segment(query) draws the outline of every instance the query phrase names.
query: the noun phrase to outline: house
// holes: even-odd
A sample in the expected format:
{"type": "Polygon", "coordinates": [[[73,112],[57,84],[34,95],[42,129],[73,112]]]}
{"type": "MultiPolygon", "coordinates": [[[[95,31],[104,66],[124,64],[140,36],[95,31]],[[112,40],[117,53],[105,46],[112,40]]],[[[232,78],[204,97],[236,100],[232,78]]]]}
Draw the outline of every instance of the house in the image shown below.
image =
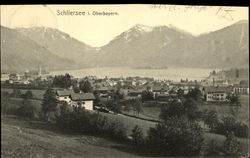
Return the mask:
{"type": "Polygon", "coordinates": [[[9,74],[9,80],[13,82],[16,82],[20,80],[21,78],[19,74],[15,73],[11,74],[9,74]]]}
{"type": "Polygon", "coordinates": [[[65,101],[71,106],[79,106],[83,107],[88,110],[93,110],[93,102],[95,98],[96,97],[92,94],[94,93],[74,93],[73,91],[67,90],[59,90],[61,91],[56,91],[56,96],[59,101],[65,101]]]}
{"type": "Polygon", "coordinates": [[[59,90],[61,91],[56,91],[56,96],[59,101],[65,101],[69,104],[67,105],[71,105],[71,102],[70,95],[72,92],[73,91],[65,90],[59,90]]]}
{"type": "Polygon", "coordinates": [[[141,97],[142,95],[142,90],[129,90],[128,92],[128,96],[133,97],[141,97]]]}
{"type": "Polygon", "coordinates": [[[1,73],[1,82],[4,82],[9,80],[9,74],[5,73],[1,73]]]}
{"type": "Polygon", "coordinates": [[[83,107],[88,110],[93,110],[93,102],[95,98],[96,97],[92,94],[94,93],[71,93],[69,97],[70,97],[71,101],[71,106],[78,106],[83,107]]]}
{"type": "Polygon", "coordinates": [[[108,87],[101,87],[95,90],[101,95],[106,94],[107,94],[111,91],[110,90],[108,87]]]}
{"type": "Polygon", "coordinates": [[[238,84],[235,84],[233,87],[233,93],[236,94],[243,95],[241,94],[245,95],[243,94],[249,94],[249,85],[248,81],[242,81],[238,84]]]}
{"type": "Polygon", "coordinates": [[[203,92],[202,92],[204,97],[207,102],[219,102],[217,101],[221,102],[228,101],[227,97],[231,92],[231,90],[227,87],[218,87],[208,86],[210,87],[205,87],[203,88],[203,92]]]}
{"type": "Polygon", "coordinates": [[[166,87],[161,86],[157,85],[158,86],[153,86],[152,89],[153,95],[155,99],[157,95],[162,94],[168,94],[168,88],[166,87]]]}
{"type": "Polygon", "coordinates": [[[167,102],[172,101],[179,96],[176,95],[178,94],[158,94],[156,98],[157,101],[163,102],[167,102]]]}

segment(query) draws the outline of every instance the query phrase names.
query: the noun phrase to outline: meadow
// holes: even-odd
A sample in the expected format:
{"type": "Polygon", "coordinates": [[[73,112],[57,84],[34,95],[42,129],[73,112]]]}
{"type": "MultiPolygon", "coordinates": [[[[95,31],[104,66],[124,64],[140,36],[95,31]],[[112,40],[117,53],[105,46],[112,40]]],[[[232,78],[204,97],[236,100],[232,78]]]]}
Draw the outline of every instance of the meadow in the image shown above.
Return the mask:
{"type": "Polygon", "coordinates": [[[93,158],[124,157],[142,157],[133,153],[133,149],[126,145],[103,138],[95,136],[83,135],[70,135],[66,134],[52,126],[39,121],[30,121],[17,119],[15,116],[5,116],[1,116],[1,157],[8,158],[74,158],[78,158],[89,157],[93,158]],[[126,149],[130,151],[122,151],[126,148],[126,149]]]}
{"type": "MultiPolygon", "coordinates": [[[[1,120],[2,143],[2,148],[1,152],[3,157],[27,157],[26,153],[29,154],[36,153],[35,158],[44,157],[58,157],[62,158],[71,157],[77,157],[77,155],[84,155],[84,157],[130,157],[145,156],[139,154],[135,151],[133,151],[132,146],[122,144],[109,140],[95,136],[79,135],[69,135],[61,132],[63,130],[53,130],[57,128],[50,124],[45,124],[47,123],[39,121],[18,120],[14,116],[10,117],[9,115],[2,115],[1,120]]],[[[126,116],[122,114],[113,114],[98,112],[110,121],[117,121],[123,123],[127,129],[127,134],[131,135],[132,130],[137,124],[142,130],[145,137],[149,128],[155,126],[157,122],[148,121],[132,117],[126,116]]],[[[202,110],[206,109],[217,111],[219,115],[230,115],[232,106],[208,105],[201,105],[198,107],[202,110]]],[[[248,121],[248,96],[241,96],[241,101],[242,105],[239,113],[238,118],[243,120],[248,121]]],[[[154,118],[158,118],[160,111],[160,106],[145,106],[144,105],[142,115],[154,118]]],[[[205,142],[209,142],[214,139],[221,148],[225,140],[225,136],[206,132],[204,136],[205,142]]],[[[32,105],[39,114],[41,105],[41,100],[37,100],[44,93],[39,90],[35,90],[34,97],[36,99],[30,100],[32,105]]],[[[17,109],[22,102],[22,98],[12,98],[8,103],[8,109],[17,109]]],[[[246,154],[248,150],[248,143],[249,139],[238,138],[241,147],[246,154]]],[[[91,111],[96,113],[96,111],[91,111]]]]}
{"type": "MultiPolygon", "coordinates": [[[[212,110],[216,111],[220,119],[221,118],[224,116],[228,116],[233,115],[239,121],[249,124],[249,96],[247,95],[241,95],[239,99],[240,99],[241,107],[237,108],[228,104],[226,104],[224,105],[223,103],[220,105],[212,103],[206,103],[198,104],[198,106],[199,110],[203,111],[204,110],[212,110]]],[[[153,118],[159,118],[160,110],[161,112],[161,107],[158,105],[151,105],[153,106],[145,105],[147,106],[143,106],[143,110],[142,114],[149,116],[153,118]]]]}

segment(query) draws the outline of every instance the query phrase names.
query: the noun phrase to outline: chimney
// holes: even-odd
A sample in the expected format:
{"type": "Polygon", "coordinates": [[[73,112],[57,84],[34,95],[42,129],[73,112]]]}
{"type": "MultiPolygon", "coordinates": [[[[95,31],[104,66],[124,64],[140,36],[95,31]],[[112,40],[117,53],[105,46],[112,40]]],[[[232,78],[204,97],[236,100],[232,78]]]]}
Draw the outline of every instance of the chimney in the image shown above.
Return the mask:
{"type": "Polygon", "coordinates": [[[214,84],[215,80],[214,82],[214,76],[213,79],[213,86],[214,88],[214,84]]]}

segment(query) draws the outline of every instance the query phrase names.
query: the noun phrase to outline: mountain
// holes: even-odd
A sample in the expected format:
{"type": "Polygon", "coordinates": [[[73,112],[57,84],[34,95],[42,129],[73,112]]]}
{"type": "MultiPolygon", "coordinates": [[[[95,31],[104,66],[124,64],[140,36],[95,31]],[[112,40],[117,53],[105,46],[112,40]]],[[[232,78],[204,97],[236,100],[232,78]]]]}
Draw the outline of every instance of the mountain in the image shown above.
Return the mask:
{"type": "Polygon", "coordinates": [[[98,48],[92,47],[74,38],[67,34],[55,29],[43,27],[22,28],[10,29],[5,27],[1,27],[1,70],[11,71],[15,71],[31,69],[37,69],[40,65],[49,70],[79,69],[88,67],[103,66],[107,67],[112,66],[119,66],[147,68],[185,67],[202,68],[220,68],[224,69],[231,68],[244,68],[248,67],[249,61],[249,26],[248,21],[240,21],[236,23],[219,30],[196,36],[171,25],[167,26],[159,26],[153,27],[138,24],[117,36],[106,45],[98,48]],[[39,58],[37,53],[39,51],[39,58]]]}
{"type": "Polygon", "coordinates": [[[195,63],[199,66],[206,67],[219,68],[248,67],[249,61],[249,26],[248,21],[241,21],[232,25],[216,31],[201,35],[191,42],[192,48],[187,51],[192,53],[192,58],[189,58],[190,63],[195,63]]]}
{"type": "Polygon", "coordinates": [[[186,32],[171,25],[169,26],[164,26],[152,27],[141,25],[137,25],[115,37],[111,42],[100,48],[100,54],[98,63],[102,66],[115,66],[148,67],[185,67],[208,68],[220,68],[243,67],[247,67],[249,62],[248,57],[249,53],[248,49],[249,47],[248,42],[249,44],[248,27],[249,29],[248,21],[241,21],[232,25],[216,31],[201,35],[196,37],[186,32]]]}
{"type": "Polygon", "coordinates": [[[1,26],[1,71],[3,72],[7,71],[8,72],[17,72],[29,70],[38,70],[40,64],[42,68],[43,69],[50,70],[67,69],[71,69],[75,68],[75,64],[74,61],[60,57],[51,53],[49,50],[38,44],[29,38],[16,31],[15,29],[12,29],[1,26]]]}
{"type": "Polygon", "coordinates": [[[46,48],[52,53],[55,55],[71,60],[75,61],[79,68],[86,67],[90,67],[95,65],[95,59],[98,54],[96,48],[94,48],[77,40],[69,35],[56,29],[49,28],[45,27],[34,27],[30,28],[17,28],[16,30],[26,36],[33,40],[40,45],[46,48]]]}
{"type": "Polygon", "coordinates": [[[190,40],[194,38],[191,34],[184,33],[178,30],[164,26],[155,27],[151,27],[142,25],[136,25],[127,31],[122,33],[109,43],[101,48],[100,53],[99,63],[106,66],[146,66],[151,65],[155,66],[159,65],[164,66],[169,64],[164,60],[160,60],[166,58],[166,53],[159,53],[166,47],[173,47],[173,45],[179,45],[183,43],[187,40],[190,40]]]}

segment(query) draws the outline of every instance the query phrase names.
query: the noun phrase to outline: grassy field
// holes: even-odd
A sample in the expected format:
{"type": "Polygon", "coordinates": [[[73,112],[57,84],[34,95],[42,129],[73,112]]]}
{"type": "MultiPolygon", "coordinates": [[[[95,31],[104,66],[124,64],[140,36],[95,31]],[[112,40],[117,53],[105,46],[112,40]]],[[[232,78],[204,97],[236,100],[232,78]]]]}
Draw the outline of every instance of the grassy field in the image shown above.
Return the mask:
{"type": "MultiPolygon", "coordinates": [[[[238,110],[238,113],[236,110],[234,117],[235,115],[236,119],[247,124],[249,123],[249,96],[245,95],[241,95],[243,96],[240,96],[240,100],[241,106],[238,110]]],[[[200,111],[201,110],[206,110],[204,109],[211,110],[215,110],[218,114],[219,118],[220,117],[226,116],[233,115],[233,109],[238,109],[235,107],[233,107],[229,105],[216,105],[211,104],[207,105],[203,105],[199,106],[200,111]]]]}
{"type": "MultiPolygon", "coordinates": [[[[31,121],[19,120],[13,116],[9,116],[1,115],[1,133],[2,131],[1,140],[2,138],[1,145],[2,145],[1,152],[2,157],[9,158],[15,157],[22,158],[32,157],[37,158],[56,158],[54,157],[63,158],[68,158],[75,157],[73,158],[84,157],[143,157],[148,157],[139,152],[134,150],[133,147],[126,144],[123,144],[106,139],[94,136],[82,135],[71,135],[63,133],[62,131],[51,125],[45,124],[44,122],[36,121],[31,121]]],[[[131,119],[126,118],[126,116],[101,113],[102,115],[107,116],[108,119],[122,121],[120,122],[126,123],[128,128],[132,129],[135,124],[142,126],[145,133],[149,127],[155,126],[147,121],[131,119]]],[[[205,133],[205,142],[209,142],[211,139],[215,140],[219,146],[222,146],[225,139],[225,137],[217,134],[205,133]]],[[[248,147],[247,143],[248,139],[238,139],[243,150],[247,154],[248,147]]]]}
{"type": "MultiPolygon", "coordinates": [[[[240,107],[238,112],[235,113],[235,115],[236,119],[247,124],[249,123],[249,96],[245,95],[241,95],[243,96],[240,96],[241,107],[240,107]]],[[[199,105],[198,108],[203,111],[204,110],[214,110],[218,113],[219,117],[225,116],[232,115],[233,109],[234,107],[227,105],[217,105],[210,103],[212,104],[207,104],[199,105]]],[[[159,106],[144,106],[143,108],[143,112],[141,112],[147,116],[150,116],[154,118],[159,118],[159,115],[161,110],[159,106]]]]}
{"type": "MultiPolygon", "coordinates": [[[[45,92],[45,90],[31,90],[32,94],[33,94],[33,98],[35,99],[39,99],[42,100],[43,98],[43,96],[45,92]]],[[[4,92],[8,92],[10,95],[13,91],[13,89],[5,88],[1,88],[1,91],[4,92]]],[[[20,89],[21,93],[24,94],[25,94],[27,90],[25,89],[20,89]]]]}
{"type": "Polygon", "coordinates": [[[128,130],[128,135],[132,134],[132,129],[137,125],[141,128],[145,136],[147,135],[147,132],[150,127],[154,127],[156,123],[154,122],[147,121],[131,117],[126,116],[121,114],[115,115],[116,114],[102,113],[100,112],[101,115],[105,116],[108,120],[113,121],[118,121],[124,124],[125,126],[128,130]]]}
{"type": "MultiPolygon", "coordinates": [[[[127,126],[128,130],[128,134],[131,134],[131,131],[135,125],[136,125],[140,126],[145,136],[147,135],[147,132],[150,127],[154,127],[156,124],[157,123],[142,120],[134,118],[130,118],[126,116],[120,115],[116,115],[104,113],[99,113],[104,116],[106,116],[109,120],[113,121],[116,120],[121,122],[127,126]]],[[[212,140],[214,140],[216,141],[218,146],[221,147],[222,147],[224,142],[226,138],[225,136],[217,134],[205,132],[204,139],[205,139],[204,141],[208,143],[209,142],[212,140]]],[[[247,153],[248,151],[248,143],[249,139],[242,138],[238,138],[238,140],[240,143],[240,145],[244,153],[247,153]]]]}
{"type": "Polygon", "coordinates": [[[115,142],[110,141],[110,140],[98,137],[83,135],[68,135],[62,133],[42,122],[36,121],[28,121],[18,120],[14,117],[10,116],[1,116],[1,147],[1,157],[8,158],[72,158],[89,157],[93,158],[116,157],[142,157],[133,153],[134,151],[126,145],[115,142]]]}
{"type": "MultiPolygon", "coordinates": [[[[5,117],[4,114],[1,118],[1,127],[2,137],[1,146],[2,144],[1,155],[6,158],[11,157],[25,158],[30,157],[33,153],[33,157],[37,158],[46,157],[56,157],[61,158],[82,156],[83,157],[135,157],[146,156],[142,154],[138,154],[138,151],[134,151],[133,147],[115,142],[102,138],[92,136],[80,135],[68,135],[61,132],[62,131],[55,130],[53,126],[48,126],[48,125],[38,121],[26,121],[18,120],[14,117],[5,117]]],[[[100,115],[106,116],[109,121],[118,121],[124,124],[128,130],[127,132],[129,136],[136,125],[140,126],[145,136],[147,135],[147,132],[150,127],[154,127],[157,123],[126,116],[121,114],[116,115],[100,112],[100,115]]],[[[244,96],[240,97],[242,105],[238,117],[243,120],[248,120],[248,96],[244,96]]],[[[230,108],[228,105],[227,107],[215,105],[203,105],[199,108],[215,110],[220,114],[230,114],[230,108]]],[[[225,139],[223,135],[209,133],[205,133],[205,142],[209,142],[212,139],[216,141],[219,146],[222,146],[225,139]]],[[[143,113],[147,116],[158,118],[160,111],[160,107],[148,106],[143,108],[143,113]]],[[[249,139],[238,139],[245,154],[248,150],[248,143],[249,139]]],[[[32,105],[38,108],[38,112],[42,101],[36,100],[31,100],[32,105]]],[[[21,99],[15,99],[10,102],[10,106],[19,106],[21,99]]]]}

